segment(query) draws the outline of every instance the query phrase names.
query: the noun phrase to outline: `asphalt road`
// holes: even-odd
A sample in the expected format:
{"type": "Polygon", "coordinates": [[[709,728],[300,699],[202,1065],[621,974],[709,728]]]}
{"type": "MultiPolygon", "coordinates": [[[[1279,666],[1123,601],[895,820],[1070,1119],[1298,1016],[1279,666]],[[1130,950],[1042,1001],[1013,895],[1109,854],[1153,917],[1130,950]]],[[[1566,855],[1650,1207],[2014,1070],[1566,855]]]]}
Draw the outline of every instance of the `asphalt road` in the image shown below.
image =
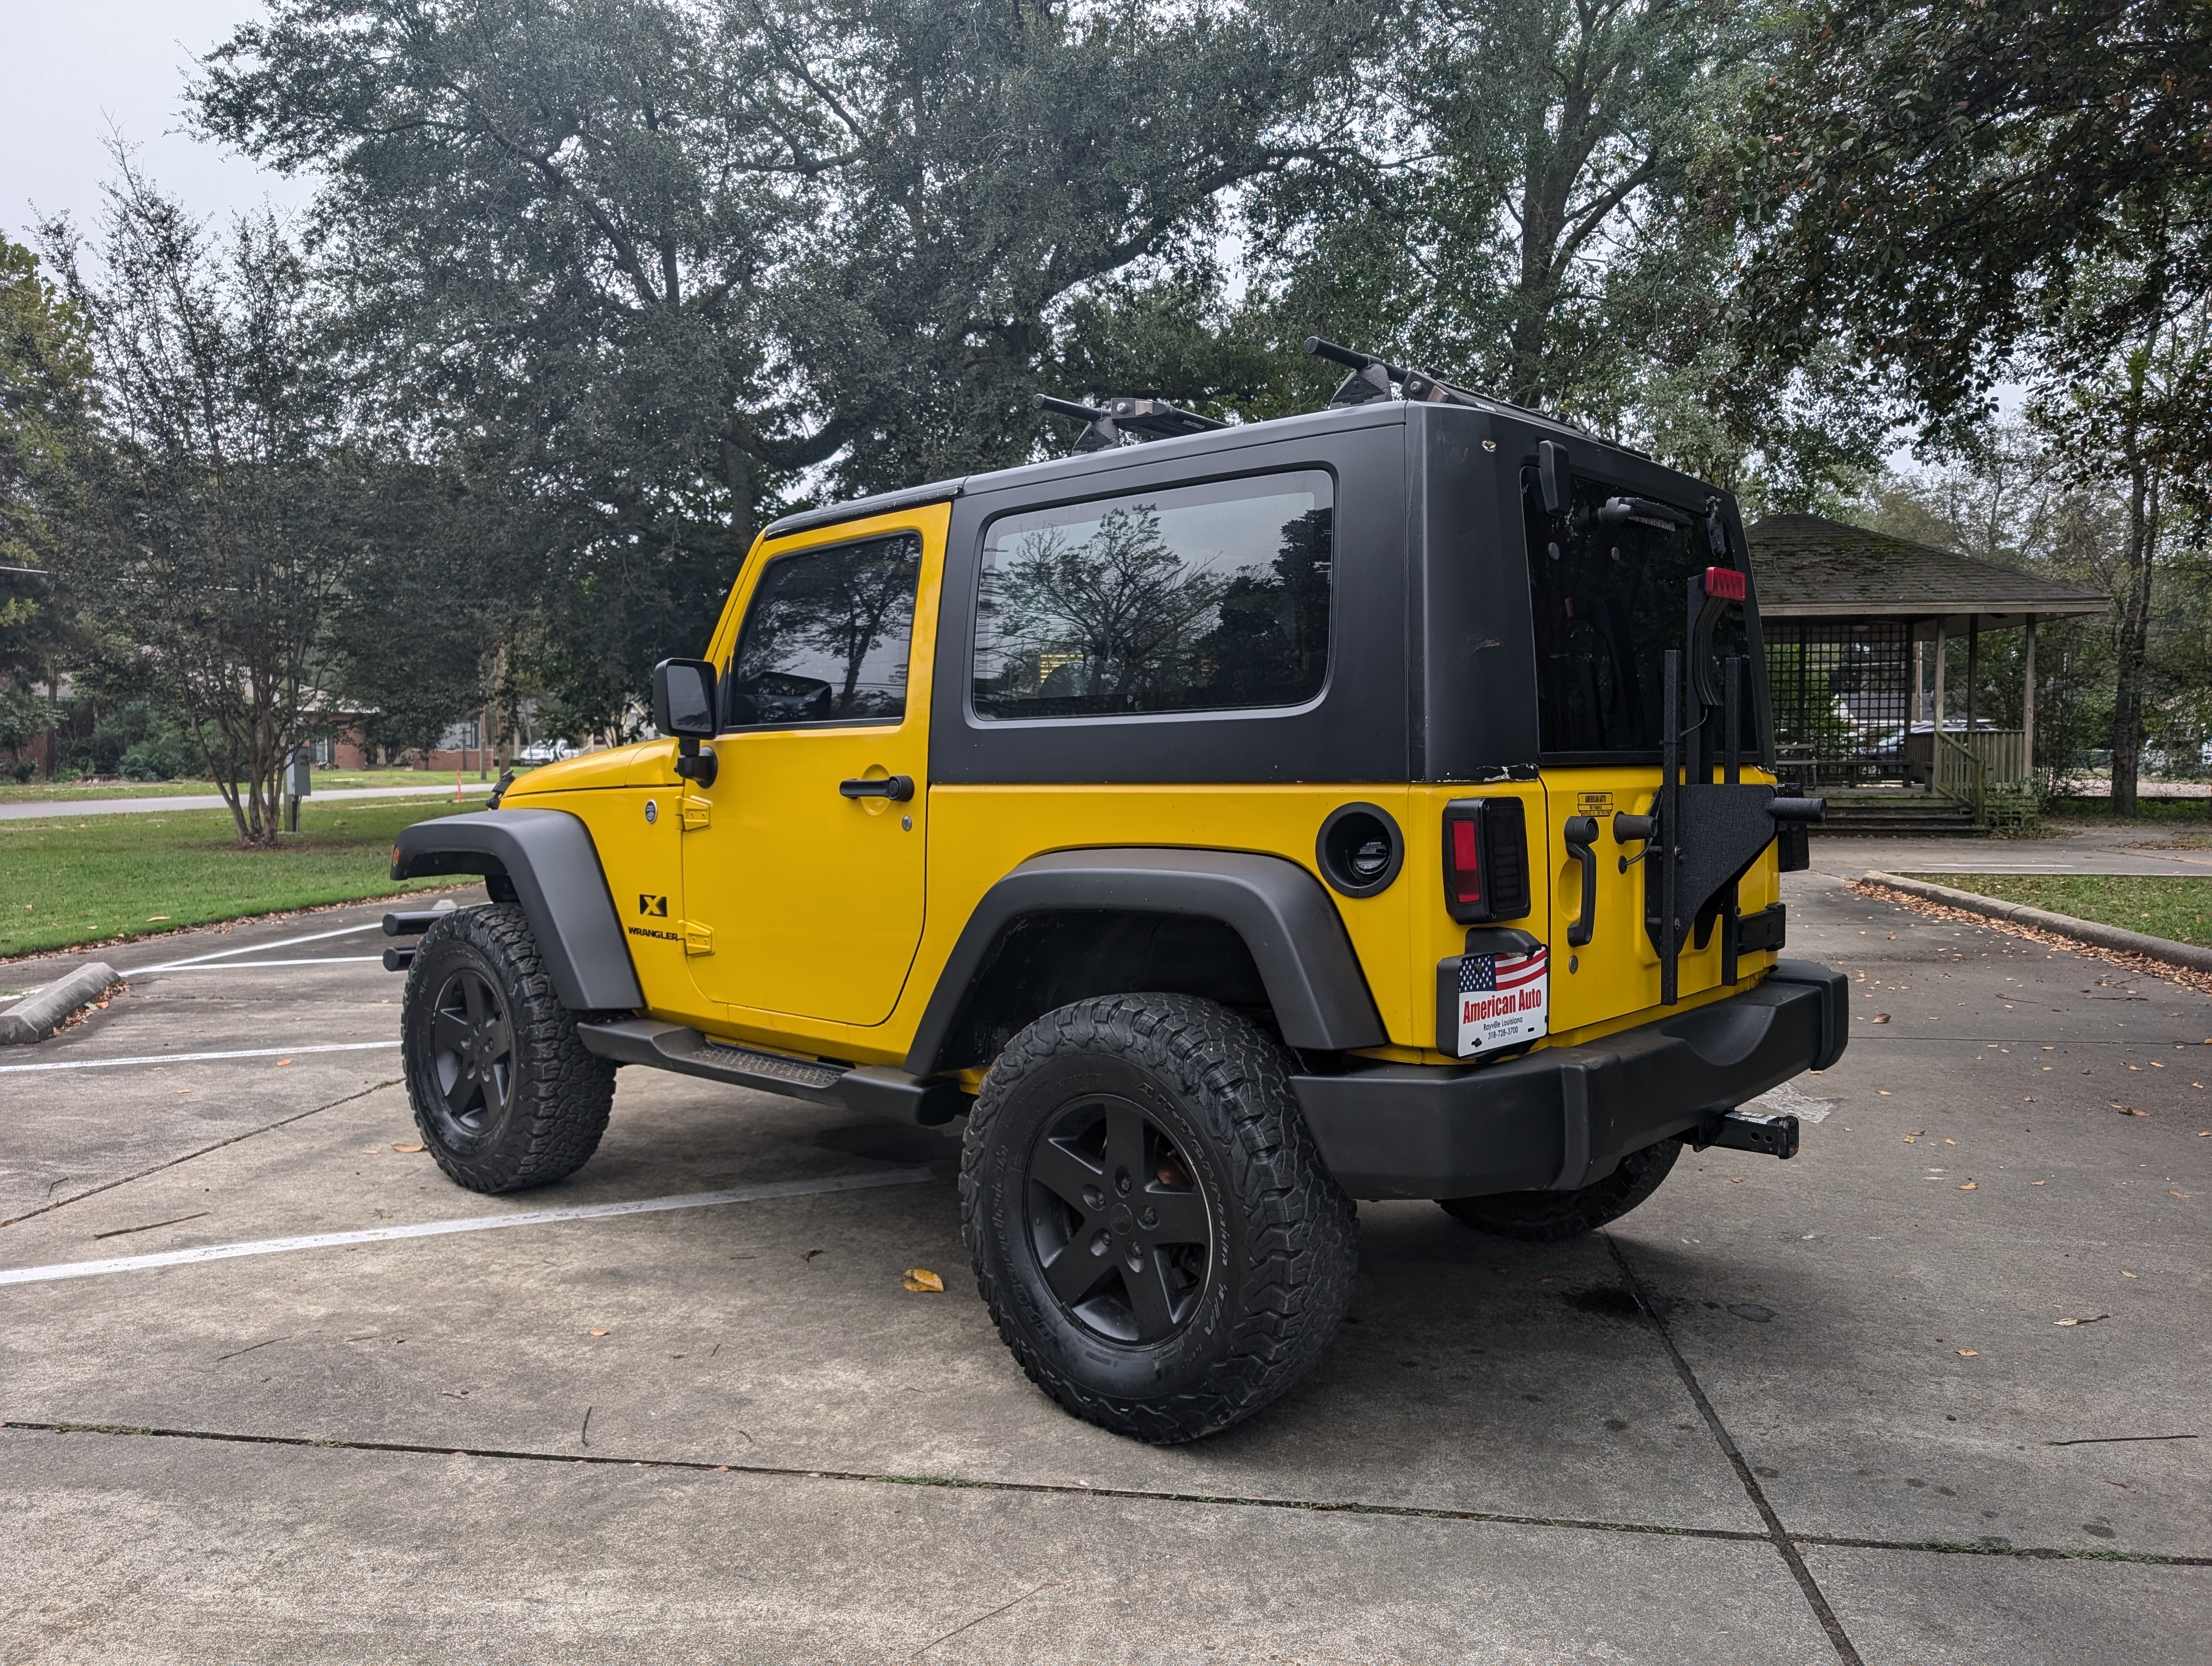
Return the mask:
{"type": "MultiPolygon", "coordinates": [[[[1366,1205],[1354,1316],[1310,1383],[1261,1418],[1208,1444],[1158,1450],[1073,1422],[1027,1385],[982,1315],[957,1235],[952,1139],[633,1069],[599,1155],[568,1184],[504,1200],[460,1192],[416,1153],[392,1043],[399,982],[375,966],[371,907],[161,939],[117,958],[138,975],[105,1012],[39,1047],[0,1050],[0,1662],[1450,1661],[1529,1663],[2202,1663],[2212,1630],[2212,1438],[2206,1245],[2212,1157],[2212,1000],[2036,945],[1859,900],[1815,873],[1790,878],[1792,948],[1852,970],[1853,1045],[1838,1068],[1802,1086],[1828,1109],[1790,1164],[1715,1151],[1686,1157],[1655,1198],[1602,1237],[1547,1249],[1477,1236],[1427,1205],[1366,1205]],[[303,1237],[320,1243],[149,1267],[131,1258],[303,1237]],[[596,1207],[704,1195],[729,1199],[621,1213],[596,1207]],[[945,1275],[941,1296],[902,1287],[915,1266],[945,1275]]],[[[67,958],[6,970],[16,985],[66,969],[67,958]]]]}
{"type": "MultiPolygon", "coordinates": [[[[37,800],[0,803],[0,820],[58,819],[106,815],[177,812],[226,808],[225,800],[217,793],[66,800],[37,800]]],[[[452,785],[434,781],[422,785],[328,789],[313,793],[307,802],[437,797],[455,791],[452,785]]],[[[463,787],[464,797],[485,796],[491,791],[491,782],[471,781],[463,787]]]]}

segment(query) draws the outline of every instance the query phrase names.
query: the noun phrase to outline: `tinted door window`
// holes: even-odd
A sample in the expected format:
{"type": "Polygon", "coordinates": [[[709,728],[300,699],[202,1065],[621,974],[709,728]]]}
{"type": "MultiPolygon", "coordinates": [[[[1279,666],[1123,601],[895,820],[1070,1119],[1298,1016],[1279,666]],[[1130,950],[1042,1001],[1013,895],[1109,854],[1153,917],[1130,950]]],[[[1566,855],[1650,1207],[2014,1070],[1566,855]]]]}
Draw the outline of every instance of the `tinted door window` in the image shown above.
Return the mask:
{"type": "Polygon", "coordinates": [[[1071,718],[1302,704],[1320,694],[1327,676],[1334,535],[1331,480],[1324,471],[1302,471],[1130,495],[1003,517],[990,525],[984,544],[973,672],[973,707],[987,719],[1071,718]]]}
{"type": "MultiPolygon", "coordinates": [[[[1546,514],[1531,469],[1524,471],[1524,500],[1537,655],[1541,751],[1547,754],[1648,753],[1656,757],[1662,744],[1664,654],[1668,648],[1687,649],[1687,581],[1710,565],[1734,563],[1711,554],[1701,507],[1674,506],[1692,525],[1675,525],[1654,517],[1602,522],[1597,511],[1624,490],[1577,476],[1569,508],[1558,516],[1546,514]]],[[[1714,652],[1723,657],[1747,653],[1742,608],[1725,611],[1714,631],[1714,652]]],[[[1746,748],[1757,752],[1753,708],[1747,692],[1742,717],[1746,748]]]]}
{"type": "Polygon", "coordinates": [[[901,533],[855,544],[777,556],[769,563],[752,597],[729,678],[726,721],[731,728],[896,721],[904,714],[908,660],[922,546],[917,534],[901,533]]]}

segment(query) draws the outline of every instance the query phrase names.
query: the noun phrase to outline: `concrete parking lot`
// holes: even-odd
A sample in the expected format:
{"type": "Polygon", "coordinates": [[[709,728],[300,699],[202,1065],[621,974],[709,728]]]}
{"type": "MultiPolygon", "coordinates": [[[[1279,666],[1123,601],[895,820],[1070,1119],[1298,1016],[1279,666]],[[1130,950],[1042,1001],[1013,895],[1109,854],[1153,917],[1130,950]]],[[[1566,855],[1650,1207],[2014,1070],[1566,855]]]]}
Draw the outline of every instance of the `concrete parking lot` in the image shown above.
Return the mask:
{"type": "MultiPolygon", "coordinates": [[[[1261,1418],[1204,1444],[1153,1450],[1073,1421],[1026,1383],[981,1312],[957,1234],[954,1134],[900,1129],[669,1076],[626,1070],[600,1153],[567,1184],[501,1200],[461,1192],[419,1153],[397,1068],[397,998],[367,906],[105,951],[134,977],[108,1008],[48,1043],[0,1051],[0,1662],[1445,1661],[1533,1663],[2203,1663],[2212,1648],[2212,1411],[2208,1411],[2208,1204],[2212,1177],[2212,999],[2041,945],[1861,900],[1819,872],[1790,878],[1791,949],[1853,975],[1852,1049],[1836,1070],[1799,1084],[1814,1102],[1797,1160],[1687,1154],[1654,1199],[1601,1237],[1545,1249],[1475,1235],[1425,1204],[1362,1205],[1363,1272],[1351,1319],[1313,1378],[1261,1418]],[[941,1273],[945,1294],[906,1290],[912,1267],[941,1273]]],[[[0,988],[39,982],[76,961],[0,967],[0,988]]]]}

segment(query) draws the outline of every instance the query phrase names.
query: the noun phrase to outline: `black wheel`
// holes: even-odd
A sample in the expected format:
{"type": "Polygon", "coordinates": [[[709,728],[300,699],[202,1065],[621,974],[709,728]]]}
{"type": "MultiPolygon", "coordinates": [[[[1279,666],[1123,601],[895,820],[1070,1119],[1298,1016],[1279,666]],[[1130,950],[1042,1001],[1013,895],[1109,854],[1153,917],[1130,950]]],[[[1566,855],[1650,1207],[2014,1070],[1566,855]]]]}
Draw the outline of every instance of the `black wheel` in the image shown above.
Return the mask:
{"type": "Polygon", "coordinates": [[[519,905],[458,910],[424,933],[409,970],[402,1014],[403,1064],[415,1119],[427,1148],[450,1178],[471,1189],[495,1194],[547,1184],[571,1174],[591,1156],[605,1131],[611,1105],[616,1067],[585,1050],[575,1031],[576,1014],[561,1006],[543,967],[528,921],[519,905]]]}
{"type": "Polygon", "coordinates": [[[1130,994],[1082,1001],[1046,1015],[1014,1038],[988,1071],[965,1136],[962,1182],[963,1220],[981,1292],[1006,1341],[1030,1378],[1071,1412],[1115,1432],[1167,1444],[1212,1434],[1250,1415],[1282,1394],[1316,1361],[1344,1315],[1356,1268],[1356,1209],[1323,1169],[1298,1113],[1280,1049],[1246,1022],[1212,1002],[1173,994],[1130,994]]]}
{"type": "Polygon", "coordinates": [[[1489,1233],[1528,1242],[1557,1242],[1583,1235],[1621,1217],[1646,1200],[1670,1171],[1680,1151],[1680,1141],[1670,1138],[1625,1157],[1611,1176],[1575,1191],[1528,1191],[1439,1201],[1442,1207],[1465,1224],[1489,1233]]]}

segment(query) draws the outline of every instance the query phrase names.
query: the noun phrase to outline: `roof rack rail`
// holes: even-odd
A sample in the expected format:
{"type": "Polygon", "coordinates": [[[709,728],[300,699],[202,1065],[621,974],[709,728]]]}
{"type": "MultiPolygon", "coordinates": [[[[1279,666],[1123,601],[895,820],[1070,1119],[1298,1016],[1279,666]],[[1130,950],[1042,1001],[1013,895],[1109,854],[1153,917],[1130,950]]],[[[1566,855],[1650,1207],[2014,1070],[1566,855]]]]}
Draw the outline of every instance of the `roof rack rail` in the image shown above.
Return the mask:
{"type": "Polygon", "coordinates": [[[1040,393],[1032,397],[1033,408],[1048,413],[1085,422],[1087,425],[1073,448],[1079,454],[1109,448],[1119,444],[1125,435],[1140,441],[1204,433],[1229,426],[1222,421],[1180,409],[1162,399],[1115,397],[1104,408],[1091,406],[1040,393]]]}
{"type": "Polygon", "coordinates": [[[1356,406],[1389,398],[1393,383],[1399,386],[1406,400],[1422,403],[1447,403],[1472,408],[1529,416],[1583,433],[1593,432],[1583,424],[1570,417],[1546,412],[1462,388],[1419,370],[1395,365],[1379,357],[1342,346],[1316,336],[1307,336],[1303,345],[1308,354],[1346,366],[1350,371],[1331,397],[1329,408],[1356,406]]]}

